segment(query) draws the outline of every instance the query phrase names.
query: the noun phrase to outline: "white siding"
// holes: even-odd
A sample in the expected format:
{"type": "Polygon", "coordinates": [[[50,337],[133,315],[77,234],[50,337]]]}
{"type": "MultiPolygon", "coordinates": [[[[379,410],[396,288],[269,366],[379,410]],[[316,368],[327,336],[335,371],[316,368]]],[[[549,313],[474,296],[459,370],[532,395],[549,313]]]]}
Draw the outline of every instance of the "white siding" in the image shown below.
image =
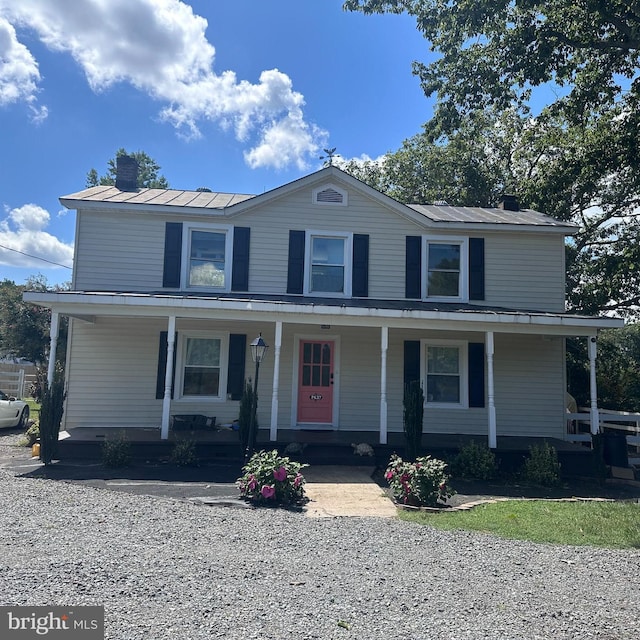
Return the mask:
{"type": "Polygon", "coordinates": [[[536,233],[532,234],[494,233],[485,237],[485,271],[486,299],[484,304],[515,308],[556,312],[563,312],[565,308],[564,276],[565,272],[564,251],[564,238],[560,235],[536,233]]]}
{"type": "MultiPolygon", "coordinates": [[[[95,324],[73,321],[64,426],[69,429],[78,426],[160,426],[162,401],[155,397],[159,334],[166,329],[166,322],[144,318],[99,318],[95,324]]],[[[497,334],[495,360],[496,409],[498,435],[530,435],[562,437],[564,428],[563,344],[561,339],[497,334]]],[[[297,382],[293,380],[294,363],[298,355],[294,347],[295,335],[321,339],[336,335],[339,345],[339,365],[335,370],[336,389],[339,399],[337,427],[342,430],[378,431],[380,420],[380,329],[334,328],[325,331],[309,326],[284,324],[281,354],[278,429],[292,428],[292,401],[297,382]]],[[[403,345],[405,339],[450,339],[484,342],[484,333],[467,333],[391,330],[388,355],[388,431],[402,433],[403,345]]],[[[206,330],[247,334],[248,344],[260,331],[270,348],[266,360],[260,370],[259,386],[258,423],[263,429],[270,426],[275,340],[273,324],[264,323],[235,323],[231,326],[215,322],[178,319],[177,332],[206,330]]],[[[487,408],[457,409],[438,409],[426,408],[424,427],[425,433],[464,433],[485,436],[487,432],[487,408]]],[[[219,424],[237,419],[239,401],[190,401],[173,400],[171,414],[200,413],[217,418],[219,424]]],[[[254,378],[254,366],[247,348],[246,378],[254,378]]]]}
{"type": "Polygon", "coordinates": [[[142,291],[157,290],[162,287],[165,222],[162,218],[132,213],[93,212],[83,211],[79,212],[76,244],[75,267],[76,271],[75,288],[79,290],[94,291],[142,291]]]}
{"type": "MultiPolygon", "coordinates": [[[[313,204],[310,187],[269,203],[260,209],[235,216],[223,222],[252,228],[249,278],[250,290],[257,293],[281,294],[286,292],[287,280],[288,234],[290,229],[367,233],[370,239],[369,298],[400,299],[404,297],[405,281],[405,236],[426,233],[420,226],[354,191],[349,191],[348,207],[333,207],[313,204]]],[[[81,211],[79,216],[76,261],[76,288],[82,290],[153,291],[161,289],[162,279],[165,223],[170,218],[146,213],[124,213],[81,211]]],[[[564,252],[562,235],[540,233],[486,232],[485,238],[486,278],[486,300],[481,305],[552,311],[564,311],[564,252]]],[[[222,222],[219,215],[211,214],[211,222],[222,222]]],[[[432,233],[442,235],[444,231],[437,229],[432,233]]],[[[457,235],[448,231],[445,235],[457,235]]]]}

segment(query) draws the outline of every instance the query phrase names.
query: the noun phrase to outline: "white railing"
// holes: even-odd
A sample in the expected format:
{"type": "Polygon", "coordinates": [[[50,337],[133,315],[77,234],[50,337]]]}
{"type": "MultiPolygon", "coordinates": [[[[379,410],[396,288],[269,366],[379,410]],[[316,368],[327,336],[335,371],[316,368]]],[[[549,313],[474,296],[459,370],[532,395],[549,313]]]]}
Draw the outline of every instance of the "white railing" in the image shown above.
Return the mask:
{"type": "MultiPolygon", "coordinates": [[[[615,430],[626,434],[628,444],[640,447],[640,413],[634,413],[602,409],[598,409],[600,432],[605,428],[615,430]]],[[[591,441],[590,428],[590,414],[589,410],[580,406],[580,411],[576,413],[566,413],[568,429],[566,439],[573,441],[591,441]]]]}
{"type": "Polygon", "coordinates": [[[36,379],[36,374],[26,374],[25,370],[21,369],[17,371],[0,371],[0,390],[11,396],[21,398],[29,396],[30,386],[36,379]]]}

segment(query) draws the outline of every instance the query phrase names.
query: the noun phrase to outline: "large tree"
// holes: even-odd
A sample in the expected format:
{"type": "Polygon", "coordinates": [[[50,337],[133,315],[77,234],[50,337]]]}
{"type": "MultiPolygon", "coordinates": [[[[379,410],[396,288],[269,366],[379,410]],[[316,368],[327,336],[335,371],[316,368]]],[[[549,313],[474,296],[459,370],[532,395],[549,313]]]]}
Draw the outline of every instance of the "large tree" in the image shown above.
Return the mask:
{"type": "Polygon", "coordinates": [[[92,187],[102,185],[115,185],[116,176],[117,158],[123,156],[129,156],[134,158],[138,163],[138,173],[137,188],[152,188],[165,189],[169,188],[169,184],[167,180],[164,176],[158,174],[161,168],[159,164],[147,154],[143,151],[127,152],[124,148],[120,148],[116,153],[115,157],[108,160],[106,174],[99,176],[97,171],[94,167],[88,172],[86,180],[86,187],[92,187]]]}
{"type": "Polygon", "coordinates": [[[437,94],[436,120],[449,129],[456,129],[461,115],[491,107],[505,108],[527,103],[532,89],[550,82],[564,88],[568,95],[564,102],[579,110],[585,105],[608,105],[622,97],[632,107],[640,96],[640,81],[637,76],[640,59],[640,4],[627,0],[459,0],[345,0],[345,8],[366,13],[405,12],[415,17],[417,26],[438,56],[429,64],[414,61],[414,71],[419,77],[426,96],[437,94]]]}
{"type": "MultiPolygon", "coordinates": [[[[50,287],[43,276],[33,276],[23,285],[18,285],[12,281],[6,279],[0,283],[0,357],[20,357],[32,362],[39,366],[43,365],[48,358],[50,342],[49,336],[51,317],[51,310],[23,301],[22,296],[25,291],[61,291],[63,287],[50,287]]],[[[60,326],[59,343],[56,356],[59,361],[64,361],[67,325],[64,319],[60,326]]]]}

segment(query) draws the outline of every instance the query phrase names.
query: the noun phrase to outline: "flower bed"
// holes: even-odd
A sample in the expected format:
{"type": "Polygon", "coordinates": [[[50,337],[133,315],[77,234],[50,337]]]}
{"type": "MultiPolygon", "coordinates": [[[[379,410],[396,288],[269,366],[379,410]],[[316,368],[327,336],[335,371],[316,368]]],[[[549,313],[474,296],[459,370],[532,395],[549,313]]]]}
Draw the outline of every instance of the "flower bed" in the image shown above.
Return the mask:
{"type": "Polygon", "coordinates": [[[277,450],[267,452],[262,451],[255,453],[243,468],[243,474],[237,482],[242,498],[256,505],[277,506],[289,506],[300,505],[307,501],[304,490],[305,479],[301,472],[302,468],[309,466],[291,460],[287,457],[280,457],[277,450]]]}
{"type": "Polygon", "coordinates": [[[449,476],[446,472],[447,465],[444,461],[427,456],[417,458],[415,462],[407,462],[397,455],[393,454],[384,475],[391,489],[394,498],[398,505],[416,507],[429,507],[433,508],[445,506],[446,500],[456,493],[449,485],[449,476]]]}

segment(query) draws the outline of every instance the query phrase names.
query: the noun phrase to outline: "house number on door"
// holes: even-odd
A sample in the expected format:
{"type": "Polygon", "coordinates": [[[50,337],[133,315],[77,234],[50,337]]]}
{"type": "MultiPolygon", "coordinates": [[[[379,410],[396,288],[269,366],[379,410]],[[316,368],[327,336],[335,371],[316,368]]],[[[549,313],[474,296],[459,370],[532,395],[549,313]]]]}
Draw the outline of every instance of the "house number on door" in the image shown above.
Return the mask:
{"type": "Polygon", "coordinates": [[[308,397],[312,400],[317,401],[322,399],[324,397],[320,394],[315,393],[317,394],[312,394],[308,397]]]}

